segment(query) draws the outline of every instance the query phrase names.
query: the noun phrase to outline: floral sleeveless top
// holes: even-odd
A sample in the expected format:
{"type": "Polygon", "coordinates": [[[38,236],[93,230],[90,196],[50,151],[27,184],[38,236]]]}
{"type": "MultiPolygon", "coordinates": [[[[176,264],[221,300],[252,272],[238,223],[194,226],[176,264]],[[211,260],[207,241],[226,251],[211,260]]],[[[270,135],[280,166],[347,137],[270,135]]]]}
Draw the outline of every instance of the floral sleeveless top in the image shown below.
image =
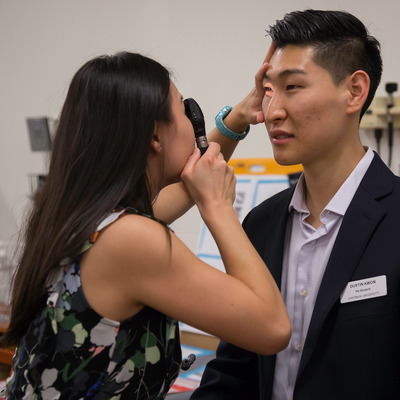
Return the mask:
{"type": "MultiPolygon", "coordinates": [[[[81,285],[79,259],[63,265],[51,281],[45,309],[35,317],[27,332],[20,341],[13,359],[13,371],[7,382],[7,400],[94,399],[98,400],[153,399],[163,399],[179,373],[181,358],[178,325],[176,321],[157,311],[145,306],[140,312],[128,319],[120,322],[101,317],[91,308],[86,299],[81,285]]],[[[137,212],[132,209],[125,209],[109,215],[98,227],[98,231],[114,221],[125,212],[137,212]]],[[[83,251],[87,250],[92,244],[88,242],[83,251]]]]}

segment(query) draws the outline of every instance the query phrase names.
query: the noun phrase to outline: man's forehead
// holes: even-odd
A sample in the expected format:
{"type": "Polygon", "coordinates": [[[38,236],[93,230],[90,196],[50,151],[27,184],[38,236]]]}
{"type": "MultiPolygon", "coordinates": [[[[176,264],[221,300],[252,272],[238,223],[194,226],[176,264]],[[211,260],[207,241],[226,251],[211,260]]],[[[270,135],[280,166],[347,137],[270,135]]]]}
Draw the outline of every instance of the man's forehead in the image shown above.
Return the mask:
{"type": "Polygon", "coordinates": [[[268,74],[268,70],[264,75],[264,80],[270,80],[271,78],[270,76],[271,74],[273,79],[274,78],[284,78],[288,76],[297,75],[307,75],[307,74],[306,70],[297,68],[290,68],[286,69],[282,69],[281,71],[270,71],[270,75],[268,74]]]}
{"type": "Polygon", "coordinates": [[[271,62],[275,57],[280,57],[283,55],[289,54],[302,55],[306,55],[310,57],[312,57],[315,48],[313,46],[307,45],[302,45],[288,44],[284,46],[276,48],[271,58],[271,62]]]}
{"type": "Polygon", "coordinates": [[[314,64],[313,59],[313,48],[308,46],[307,47],[303,46],[288,45],[283,48],[278,48],[273,54],[269,63],[269,67],[265,74],[264,78],[269,79],[272,77],[283,77],[295,74],[306,74],[310,64],[314,64]]]}

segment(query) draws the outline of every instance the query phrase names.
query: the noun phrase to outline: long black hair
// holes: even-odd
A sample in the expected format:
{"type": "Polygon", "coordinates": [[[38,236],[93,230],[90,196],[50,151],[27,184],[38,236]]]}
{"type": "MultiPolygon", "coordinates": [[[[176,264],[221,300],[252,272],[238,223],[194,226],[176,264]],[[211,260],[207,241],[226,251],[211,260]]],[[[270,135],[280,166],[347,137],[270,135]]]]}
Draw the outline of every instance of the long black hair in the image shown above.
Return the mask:
{"type": "Polygon", "coordinates": [[[379,42],[369,34],[367,29],[361,21],[350,13],[342,11],[314,10],[307,10],[303,11],[295,11],[287,14],[267,31],[276,46],[282,48],[289,44],[303,46],[310,46],[314,48],[314,61],[319,65],[329,71],[335,84],[339,83],[346,77],[358,70],[363,70],[369,75],[370,81],[369,93],[361,112],[360,119],[370,105],[380,82],[382,73],[382,62],[379,42]]]}
{"type": "Polygon", "coordinates": [[[119,205],[131,206],[148,215],[153,215],[146,170],[148,153],[156,121],[171,123],[173,119],[170,100],[170,72],[157,62],[142,55],[124,52],[110,56],[96,57],[82,66],[73,77],[61,112],[53,146],[47,179],[35,199],[24,236],[24,249],[14,279],[11,300],[11,316],[9,328],[1,341],[6,344],[16,344],[26,330],[31,320],[44,304],[46,296],[46,282],[51,271],[58,267],[64,258],[74,258],[80,254],[83,243],[89,238],[105,215],[119,205]]]}

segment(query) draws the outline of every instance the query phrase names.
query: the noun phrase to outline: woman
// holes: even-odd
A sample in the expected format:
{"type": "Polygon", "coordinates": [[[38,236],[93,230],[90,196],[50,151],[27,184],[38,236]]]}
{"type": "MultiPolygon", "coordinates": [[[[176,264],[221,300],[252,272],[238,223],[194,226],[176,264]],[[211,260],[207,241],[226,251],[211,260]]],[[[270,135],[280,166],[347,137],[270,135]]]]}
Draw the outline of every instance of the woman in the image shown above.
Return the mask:
{"type": "MultiPolygon", "coordinates": [[[[290,326],[280,294],[270,274],[243,231],[233,209],[235,181],[232,168],[228,167],[217,143],[212,143],[201,159],[198,149],[194,150],[194,134],[192,124],[186,116],[182,97],[170,79],[168,71],[155,61],[140,55],[125,52],[110,56],[98,57],[86,63],[73,77],[61,114],[46,182],[38,194],[27,226],[24,251],[14,281],[10,327],[3,342],[17,344],[12,374],[7,383],[7,399],[162,399],[179,373],[181,358],[177,319],[248,349],[265,354],[278,352],[288,344],[290,326]],[[166,225],[188,208],[194,201],[218,245],[228,274],[224,274],[199,260],[166,225]],[[158,204],[156,219],[152,205],[163,188],[158,204]],[[172,185],[181,179],[185,184],[172,185]]],[[[260,100],[260,81],[264,71],[259,71],[257,87],[236,109],[255,114],[253,105],[260,100]]],[[[235,147],[225,138],[219,138],[228,153],[235,147]]],[[[231,119],[243,124],[243,119],[233,112],[231,119]]]]}

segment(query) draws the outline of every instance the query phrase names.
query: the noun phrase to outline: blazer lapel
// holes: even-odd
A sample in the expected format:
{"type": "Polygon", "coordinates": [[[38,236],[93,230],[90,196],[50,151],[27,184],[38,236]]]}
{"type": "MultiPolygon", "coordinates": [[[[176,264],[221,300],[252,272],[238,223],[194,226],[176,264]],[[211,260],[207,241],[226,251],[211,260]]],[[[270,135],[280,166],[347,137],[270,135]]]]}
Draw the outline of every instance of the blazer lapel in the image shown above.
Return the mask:
{"type": "Polygon", "coordinates": [[[298,373],[298,379],[313,353],[325,319],[345,288],[355,270],[369,240],[379,222],[384,216],[386,211],[375,199],[388,193],[392,190],[393,184],[392,174],[376,154],[345,215],[324,274],[316,301],[307,336],[298,373]]]}
{"type": "Polygon", "coordinates": [[[284,246],[287,224],[288,214],[289,216],[288,208],[295,188],[291,188],[284,192],[285,198],[279,202],[271,214],[270,220],[266,226],[266,232],[265,253],[263,258],[267,265],[267,266],[280,289],[281,283],[282,267],[284,246]]]}

